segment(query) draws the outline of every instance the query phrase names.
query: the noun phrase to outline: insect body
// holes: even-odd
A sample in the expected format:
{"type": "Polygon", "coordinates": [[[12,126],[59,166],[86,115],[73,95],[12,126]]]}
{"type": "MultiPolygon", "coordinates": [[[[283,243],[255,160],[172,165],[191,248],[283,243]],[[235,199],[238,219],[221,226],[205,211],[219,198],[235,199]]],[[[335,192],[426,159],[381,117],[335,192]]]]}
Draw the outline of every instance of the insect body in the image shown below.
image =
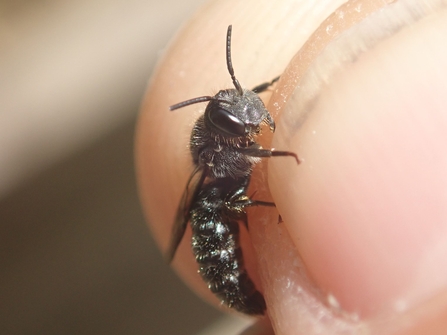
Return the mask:
{"type": "Polygon", "coordinates": [[[226,178],[219,178],[203,186],[191,207],[190,220],[193,234],[192,241],[193,252],[199,265],[199,272],[208,285],[211,291],[219,297],[224,304],[240,312],[252,315],[259,315],[264,313],[266,306],[263,296],[255,287],[253,282],[248,276],[243,263],[242,252],[239,245],[239,222],[243,222],[247,227],[246,207],[262,205],[267,206],[275,206],[271,203],[251,200],[246,194],[249,178],[238,179],[226,178]]]}
{"type": "Polygon", "coordinates": [[[298,156],[293,152],[264,149],[255,140],[260,133],[262,124],[268,125],[271,131],[275,131],[275,123],[257,93],[264,91],[280,78],[260,85],[251,90],[243,89],[234,74],[231,59],[231,34],[232,28],[230,24],[227,33],[227,67],[235,88],[222,90],[214,96],[202,96],[173,105],[169,109],[174,110],[196,103],[208,102],[205,112],[195,123],[190,137],[190,149],[195,168],[188,181],[177,211],[167,257],[171,261],[190,221],[193,229],[193,249],[200,267],[200,272],[212,291],[216,293],[227,305],[247,314],[262,314],[265,308],[264,300],[245,272],[241,252],[228,253],[227,244],[237,243],[239,234],[237,221],[242,220],[247,226],[245,207],[255,204],[274,205],[270,203],[252,201],[245,195],[252,168],[262,157],[283,156],[293,156],[299,164],[298,156]],[[246,199],[241,202],[235,201],[240,196],[246,199]],[[220,228],[225,228],[226,234],[219,233],[220,228]],[[210,257],[215,254],[221,258],[210,257]],[[229,258],[222,257],[225,253],[229,258]]]}

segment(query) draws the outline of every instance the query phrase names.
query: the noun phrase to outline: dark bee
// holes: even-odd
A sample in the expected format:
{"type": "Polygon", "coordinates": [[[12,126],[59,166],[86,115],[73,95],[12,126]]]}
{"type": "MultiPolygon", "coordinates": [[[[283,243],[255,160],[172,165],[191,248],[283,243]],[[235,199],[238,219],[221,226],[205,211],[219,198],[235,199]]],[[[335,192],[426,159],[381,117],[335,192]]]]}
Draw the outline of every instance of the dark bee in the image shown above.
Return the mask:
{"type": "MultiPolygon", "coordinates": [[[[261,203],[247,199],[240,208],[233,203],[222,203],[222,199],[231,198],[237,194],[246,197],[246,190],[253,166],[263,157],[282,156],[293,156],[299,164],[298,156],[293,152],[264,149],[255,140],[260,133],[262,123],[268,125],[271,131],[275,131],[275,123],[257,93],[264,91],[280,78],[257,86],[252,90],[243,89],[234,74],[231,59],[231,37],[232,25],[227,29],[226,50],[227,67],[235,88],[222,90],[214,96],[203,96],[172,105],[169,110],[175,110],[189,105],[209,101],[204,113],[195,123],[190,137],[190,149],[195,167],[188,181],[177,212],[167,256],[169,262],[173,259],[176,250],[184,234],[188,221],[193,225],[193,245],[202,238],[203,230],[194,228],[203,225],[215,226],[217,222],[228,228],[231,238],[227,237],[220,242],[219,238],[215,239],[216,243],[200,243],[201,248],[208,248],[206,256],[226,250],[226,243],[232,243],[238,240],[238,229],[237,220],[243,220],[247,224],[244,207],[261,203]],[[205,203],[209,207],[210,214],[214,219],[205,219],[205,203]],[[219,197],[213,196],[218,193],[219,197]]],[[[265,303],[262,295],[258,292],[244,270],[241,252],[236,252],[228,260],[226,266],[237,266],[236,272],[224,271],[222,266],[209,267],[209,260],[203,271],[200,255],[194,248],[197,262],[202,266],[200,272],[212,291],[216,293],[227,305],[247,314],[263,314],[265,303]],[[227,275],[236,278],[233,284],[221,278],[227,275]],[[214,273],[207,269],[215,269],[214,273]],[[235,272],[241,274],[235,277],[235,272]]],[[[222,236],[216,231],[214,237],[222,236]]]]}

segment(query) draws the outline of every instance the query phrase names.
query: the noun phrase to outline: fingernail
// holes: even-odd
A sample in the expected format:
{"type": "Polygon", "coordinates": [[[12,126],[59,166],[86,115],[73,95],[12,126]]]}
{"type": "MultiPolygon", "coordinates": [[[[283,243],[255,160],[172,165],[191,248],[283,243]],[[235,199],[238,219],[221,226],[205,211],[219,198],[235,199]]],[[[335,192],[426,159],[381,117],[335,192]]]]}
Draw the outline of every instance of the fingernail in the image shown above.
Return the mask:
{"type": "Polygon", "coordinates": [[[296,152],[302,161],[299,168],[286,161],[272,160],[269,167],[271,190],[286,226],[313,281],[324,294],[332,297],[343,310],[366,318],[387,311],[402,313],[446,288],[447,280],[447,155],[445,147],[447,140],[447,94],[447,48],[443,42],[447,27],[447,14],[445,1],[421,1],[400,0],[372,14],[360,23],[341,34],[323,50],[303,76],[283,108],[273,146],[296,152]]]}

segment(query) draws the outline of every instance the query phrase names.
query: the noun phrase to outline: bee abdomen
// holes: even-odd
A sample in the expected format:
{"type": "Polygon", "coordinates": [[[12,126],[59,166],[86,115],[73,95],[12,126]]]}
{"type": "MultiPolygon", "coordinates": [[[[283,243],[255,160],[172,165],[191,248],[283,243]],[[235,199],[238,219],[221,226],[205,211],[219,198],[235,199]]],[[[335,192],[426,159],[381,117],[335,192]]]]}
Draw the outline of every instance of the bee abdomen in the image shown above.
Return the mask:
{"type": "Polygon", "coordinates": [[[221,222],[214,222],[213,227],[206,225],[202,225],[193,227],[192,245],[194,254],[199,265],[199,272],[208,285],[209,289],[217,296],[221,299],[222,303],[232,308],[244,313],[254,315],[263,315],[266,308],[264,299],[262,295],[256,288],[253,282],[249,277],[245,269],[241,249],[239,245],[239,227],[237,223],[231,221],[224,224],[221,222]]]}

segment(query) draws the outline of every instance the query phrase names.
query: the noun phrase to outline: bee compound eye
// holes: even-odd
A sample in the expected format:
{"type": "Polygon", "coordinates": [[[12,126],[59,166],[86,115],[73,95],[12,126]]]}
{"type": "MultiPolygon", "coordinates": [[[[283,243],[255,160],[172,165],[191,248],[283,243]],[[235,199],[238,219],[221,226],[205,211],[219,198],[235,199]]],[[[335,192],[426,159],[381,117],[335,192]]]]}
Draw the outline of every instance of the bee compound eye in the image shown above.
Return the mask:
{"type": "Polygon", "coordinates": [[[210,111],[208,115],[209,120],[215,128],[216,128],[221,132],[228,135],[233,136],[244,136],[245,132],[245,124],[239,119],[235,116],[229,112],[221,108],[215,108],[210,111]]]}

